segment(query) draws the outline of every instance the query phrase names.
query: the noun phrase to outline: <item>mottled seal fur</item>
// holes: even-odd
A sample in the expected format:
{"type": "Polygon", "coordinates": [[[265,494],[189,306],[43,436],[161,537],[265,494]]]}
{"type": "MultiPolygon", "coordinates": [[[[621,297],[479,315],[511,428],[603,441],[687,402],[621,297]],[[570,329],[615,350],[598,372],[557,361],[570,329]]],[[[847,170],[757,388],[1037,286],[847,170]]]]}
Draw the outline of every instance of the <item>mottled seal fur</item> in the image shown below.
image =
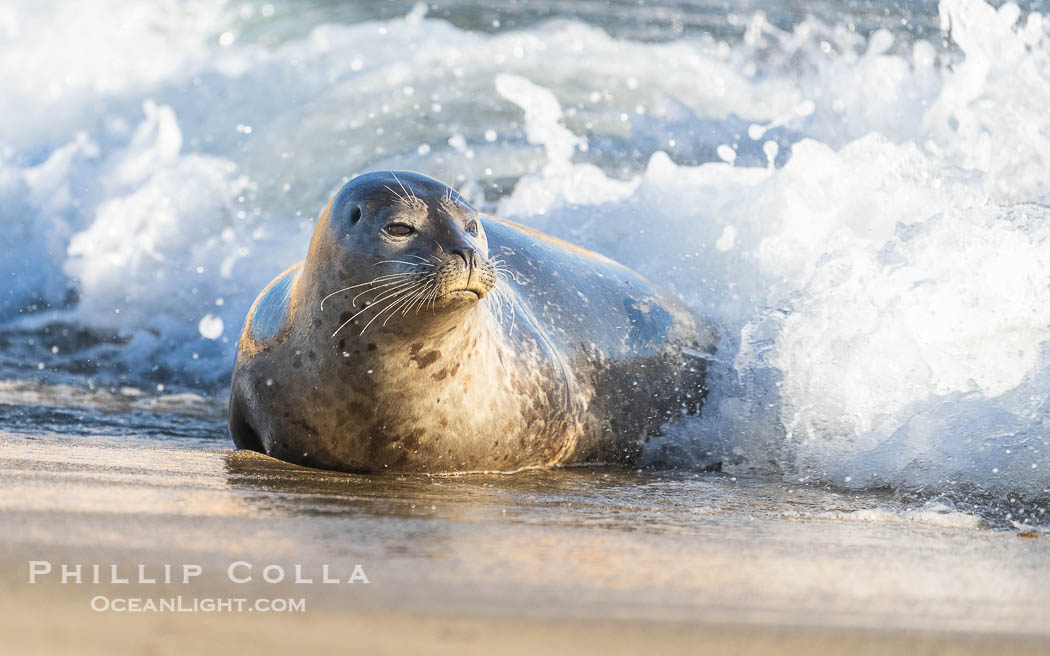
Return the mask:
{"type": "Polygon", "coordinates": [[[622,265],[597,254],[505,220],[477,212],[452,189],[425,176],[405,171],[364,174],[345,184],[320,215],[306,259],[282,273],[261,292],[248,313],[238,347],[229,406],[229,426],[235,445],[298,464],[349,471],[503,471],[574,464],[637,462],[644,443],[669,422],[700,412],[705,395],[706,358],[715,345],[712,331],[673,296],[622,265]]]}

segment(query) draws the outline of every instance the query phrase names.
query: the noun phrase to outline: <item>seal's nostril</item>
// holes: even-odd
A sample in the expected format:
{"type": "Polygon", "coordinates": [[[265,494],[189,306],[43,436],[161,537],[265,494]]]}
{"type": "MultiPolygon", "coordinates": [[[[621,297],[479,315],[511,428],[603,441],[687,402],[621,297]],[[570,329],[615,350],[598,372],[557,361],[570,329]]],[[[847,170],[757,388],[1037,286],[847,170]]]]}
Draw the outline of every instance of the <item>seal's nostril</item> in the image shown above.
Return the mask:
{"type": "Polygon", "coordinates": [[[452,255],[460,257],[467,268],[474,268],[476,265],[476,254],[473,248],[457,248],[450,251],[452,255]]]}

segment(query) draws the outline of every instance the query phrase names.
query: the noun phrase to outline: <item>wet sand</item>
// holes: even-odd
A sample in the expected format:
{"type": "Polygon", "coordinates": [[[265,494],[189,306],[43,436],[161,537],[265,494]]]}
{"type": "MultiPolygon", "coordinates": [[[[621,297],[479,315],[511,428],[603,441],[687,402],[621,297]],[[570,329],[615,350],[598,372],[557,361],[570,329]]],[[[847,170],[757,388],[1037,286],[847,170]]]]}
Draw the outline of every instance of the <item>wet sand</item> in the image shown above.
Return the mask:
{"type": "Polygon", "coordinates": [[[333,646],[379,653],[534,653],[538,651],[777,653],[796,651],[835,653],[1050,653],[1050,536],[1020,537],[1017,531],[990,528],[967,514],[906,511],[877,495],[849,495],[714,474],[663,476],[625,472],[565,471],[453,478],[352,476],[302,469],[253,454],[124,436],[0,433],[0,531],[0,627],[13,653],[149,653],[248,648],[276,652],[333,646]],[[181,595],[185,598],[303,598],[307,608],[301,613],[121,613],[92,611],[92,598],[165,598],[181,595]],[[134,578],[138,563],[154,578],[165,563],[200,565],[202,573],[188,584],[105,583],[110,563],[134,578]],[[63,563],[102,564],[102,583],[60,584],[57,569],[63,563]],[[297,563],[314,584],[260,581],[262,568],[277,563],[291,576],[297,563]],[[359,564],[370,582],[319,584],[323,564],[345,581],[359,564]],[[252,583],[232,583],[226,569],[239,559],[252,564],[252,583]],[[28,584],[29,560],[50,560],[56,571],[28,584]]]}

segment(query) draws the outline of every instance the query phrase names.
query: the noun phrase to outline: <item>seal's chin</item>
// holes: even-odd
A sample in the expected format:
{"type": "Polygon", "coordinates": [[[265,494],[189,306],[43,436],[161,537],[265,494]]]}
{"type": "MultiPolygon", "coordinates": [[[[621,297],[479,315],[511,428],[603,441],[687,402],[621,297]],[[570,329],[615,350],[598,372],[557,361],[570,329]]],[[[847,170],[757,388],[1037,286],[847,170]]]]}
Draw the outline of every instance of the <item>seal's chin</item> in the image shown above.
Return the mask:
{"type": "Polygon", "coordinates": [[[488,293],[489,289],[472,285],[465,287],[447,290],[438,298],[437,305],[445,307],[464,307],[477,304],[488,293]]]}

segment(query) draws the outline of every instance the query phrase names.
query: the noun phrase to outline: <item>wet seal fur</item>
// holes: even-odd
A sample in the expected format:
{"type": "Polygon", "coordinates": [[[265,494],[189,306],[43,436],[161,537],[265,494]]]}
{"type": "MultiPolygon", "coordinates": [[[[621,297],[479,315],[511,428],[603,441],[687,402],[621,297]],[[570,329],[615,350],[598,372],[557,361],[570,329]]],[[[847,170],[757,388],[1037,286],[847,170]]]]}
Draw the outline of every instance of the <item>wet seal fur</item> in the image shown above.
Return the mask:
{"type": "Polygon", "coordinates": [[[249,311],[239,343],[229,406],[229,428],[236,446],[307,466],[348,471],[512,471],[524,468],[595,463],[637,463],[644,443],[667,423],[700,412],[705,396],[705,371],[715,340],[713,332],[677,299],[624,266],[602,256],[502,219],[479,213],[448,186],[413,172],[385,172],[362,175],[348,182],[330,202],[318,220],[306,260],[285,271],[264,289],[249,311]]]}

